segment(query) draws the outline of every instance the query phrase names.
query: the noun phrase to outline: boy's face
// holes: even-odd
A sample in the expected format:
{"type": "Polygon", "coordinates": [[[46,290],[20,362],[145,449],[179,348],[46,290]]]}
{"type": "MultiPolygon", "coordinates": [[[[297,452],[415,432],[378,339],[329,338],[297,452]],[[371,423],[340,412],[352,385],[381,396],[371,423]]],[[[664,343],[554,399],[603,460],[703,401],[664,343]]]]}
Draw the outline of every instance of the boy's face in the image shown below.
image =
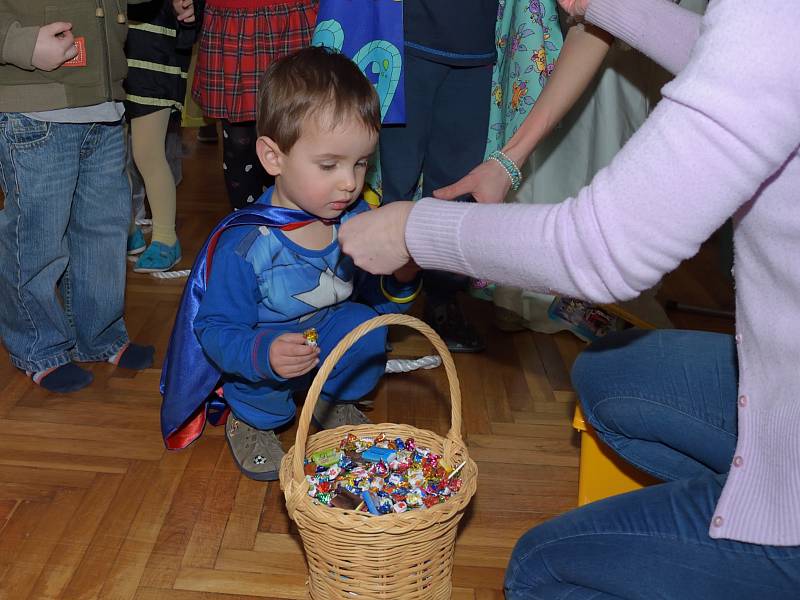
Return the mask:
{"type": "Polygon", "coordinates": [[[324,118],[310,118],[303,124],[300,137],[288,153],[283,153],[271,139],[264,137],[258,139],[258,154],[265,169],[276,178],[276,185],[272,200],[273,205],[302,209],[318,217],[329,219],[338,218],[346,208],[358,198],[363,186],[369,156],[373,153],[379,136],[355,119],[345,120],[334,128],[326,125],[324,118]]]}

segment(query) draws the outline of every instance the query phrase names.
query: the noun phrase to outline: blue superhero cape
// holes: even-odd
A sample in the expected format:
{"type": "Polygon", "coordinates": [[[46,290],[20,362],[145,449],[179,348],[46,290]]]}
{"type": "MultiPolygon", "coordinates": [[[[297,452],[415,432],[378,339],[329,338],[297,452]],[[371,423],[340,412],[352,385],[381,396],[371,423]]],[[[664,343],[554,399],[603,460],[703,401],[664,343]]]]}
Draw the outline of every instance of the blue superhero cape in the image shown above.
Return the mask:
{"type": "Polygon", "coordinates": [[[205,292],[215,247],[221,234],[229,228],[240,226],[262,226],[293,229],[319,219],[305,211],[273,206],[265,203],[271,195],[271,188],[253,205],[231,213],[220,221],[213,230],[198,254],[183,292],[161,373],[160,390],[162,396],[161,419],[162,435],[167,449],[178,449],[186,447],[201,435],[207,418],[213,423],[221,421],[227,413],[223,400],[215,395],[222,373],[206,356],[194,332],[193,325],[200,304],[205,292]]]}

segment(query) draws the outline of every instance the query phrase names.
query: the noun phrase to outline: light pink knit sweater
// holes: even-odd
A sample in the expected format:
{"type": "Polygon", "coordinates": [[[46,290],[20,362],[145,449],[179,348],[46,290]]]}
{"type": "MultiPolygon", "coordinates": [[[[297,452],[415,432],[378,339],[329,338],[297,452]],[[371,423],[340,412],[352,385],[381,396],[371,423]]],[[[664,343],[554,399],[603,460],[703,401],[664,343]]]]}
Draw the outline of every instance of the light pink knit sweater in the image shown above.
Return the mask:
{"type": "Polygon", "coordinates": [[[424,199],[413,208],[405,235],[412,256],[424,268],[450,270],[529,289],[561,293],[600,302],[629,299],[654,285],[684,259],[693,256],[700,246],[728,217],[734,215],[739,381],[739,432],[736,458],[709,528],[710,536],[771,545],[800,545],[800,156],[800,5],[797,1],[765,0],[757,5],[730,0],[712,0],[702,21],[665,0],[591,0],[587,18],[680,74],[663,89],[664,98],[634,137],[578,196],[554,205],[469,205],[424,199]]]}

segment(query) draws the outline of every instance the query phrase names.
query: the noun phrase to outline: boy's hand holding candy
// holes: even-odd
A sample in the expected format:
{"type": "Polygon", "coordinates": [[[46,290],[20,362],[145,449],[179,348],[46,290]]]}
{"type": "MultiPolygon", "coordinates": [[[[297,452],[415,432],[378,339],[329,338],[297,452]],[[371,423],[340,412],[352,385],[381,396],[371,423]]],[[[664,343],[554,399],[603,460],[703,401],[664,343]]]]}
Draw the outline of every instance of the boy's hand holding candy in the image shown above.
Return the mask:
{"type": "Polygon", "coordinates": [[[319,363],[319,347],[311,346],[306,343],[306,337],[301,333],[287,333],[279,336],[272,342],[269,352],[269,359],[272,370],[281,377],[288,379],[301,376],[312,370],[319,363]]]}

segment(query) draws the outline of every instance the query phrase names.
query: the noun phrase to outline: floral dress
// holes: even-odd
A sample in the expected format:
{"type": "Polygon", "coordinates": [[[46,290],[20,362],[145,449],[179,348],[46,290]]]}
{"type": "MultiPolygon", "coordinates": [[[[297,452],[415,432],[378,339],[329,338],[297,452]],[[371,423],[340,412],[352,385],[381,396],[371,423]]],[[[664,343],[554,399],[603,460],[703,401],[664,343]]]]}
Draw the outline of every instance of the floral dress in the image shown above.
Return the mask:
{"type": "MultiPolygon", "coordinates": [[[[563,44],[563,37],[555,0],[499,0],[496,34],[498,57],[493,72],[490,115],[486,154],[501,149],[520,127],[535,103],[553,69],[563,44]]],[[[471,295],[485,299],[491,299],[494,287],[485,280],[472,280],[471,295]]]]}
{"type": "Polygon", "coordinates": [[[552,71],[563,42],[555,0],[500,0],[496,30],[498,57],[493,74],[490,121],[486,155],[503,147],[524,121],[538,97],[552,71]]]}

